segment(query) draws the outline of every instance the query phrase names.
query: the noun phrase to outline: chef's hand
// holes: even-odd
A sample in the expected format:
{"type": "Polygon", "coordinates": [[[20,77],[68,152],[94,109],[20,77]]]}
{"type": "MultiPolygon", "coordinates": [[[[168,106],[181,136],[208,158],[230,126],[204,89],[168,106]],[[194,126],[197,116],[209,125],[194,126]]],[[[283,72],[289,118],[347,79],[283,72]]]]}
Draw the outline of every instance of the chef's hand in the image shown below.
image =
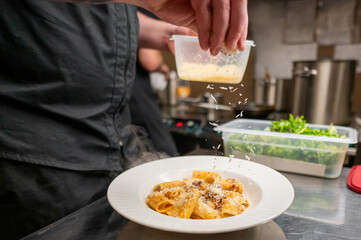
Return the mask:
{"type": "Polygon", "coordinates": [[[162,21],[151,18],[147,16],[140,12],[138,12],[139,24],[139,37],[138,48],[148,48],[161,50],[165,50],[170,51],[174,56],[174,42],[169,39],[174,35],[183,35],[196,36],[197,34],[192,30],[186,27],[181,27],[162,21]]]}
{"type": "Polygon", "coordinates": [[[138,4],[152,12],[161,19],[175,25],[187,27],[192,29],[198,33],[201,48],[205,50],[210,49],[211,54],[215,55],[218,54],[221,49],[222,43],[230,50],[237,47],[241,50],[245,50],[245,46],[244,42],[247,38],[248,24],[247,0],[160,0],[156,1],[152,0],[137,1],[138,4]]]}
{"type": "Polygon", "coordinates": [[[245,49],[245,41],[247,37],[248,25],[247,0],[52,0],[55,1],[78,2],[97,4],[116,2],[122,2],[136,5],[144,8],[152,12],[161,19],[172,24],[179,26],[187,27],[199,33],[200,46],[205,50],[210,49],[211,54],[216,55],[221,50],[223,42],[228,50],[232,50],[236,47],[241,50],[245,49]]]}

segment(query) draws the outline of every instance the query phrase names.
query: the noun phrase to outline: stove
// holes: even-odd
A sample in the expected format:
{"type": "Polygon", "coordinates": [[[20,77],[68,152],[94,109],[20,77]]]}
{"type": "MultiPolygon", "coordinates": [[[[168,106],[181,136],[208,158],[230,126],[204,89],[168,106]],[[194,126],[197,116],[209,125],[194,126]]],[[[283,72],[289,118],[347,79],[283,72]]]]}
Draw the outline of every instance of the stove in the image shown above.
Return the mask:
{"type": "Polygon", "coordinates": [[[205,109],[185,104],[181,104],[174,107],[163,108],[163,121],[176,142],[180,155],[184,155],[192,151],[197,148],[208,149],[218,148],[221,152],[223,143],[221,133],[214,131],[214,128],[220,124],[227,122],[234,119],[234,112],[217,109],[205,109]]]}

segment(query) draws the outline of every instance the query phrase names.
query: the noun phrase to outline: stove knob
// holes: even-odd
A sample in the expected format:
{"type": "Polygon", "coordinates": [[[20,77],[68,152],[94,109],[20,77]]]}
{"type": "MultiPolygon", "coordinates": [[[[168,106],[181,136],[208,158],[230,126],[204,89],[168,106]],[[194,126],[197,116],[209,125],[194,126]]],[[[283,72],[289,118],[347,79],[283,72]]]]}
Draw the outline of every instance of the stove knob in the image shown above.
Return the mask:
{"type": "Polygon", "coordinates": [[[192,128],[195,124],[196,123],[192,120],[190,120],[186,122],[186,126],[189,128],[192,128]]]}

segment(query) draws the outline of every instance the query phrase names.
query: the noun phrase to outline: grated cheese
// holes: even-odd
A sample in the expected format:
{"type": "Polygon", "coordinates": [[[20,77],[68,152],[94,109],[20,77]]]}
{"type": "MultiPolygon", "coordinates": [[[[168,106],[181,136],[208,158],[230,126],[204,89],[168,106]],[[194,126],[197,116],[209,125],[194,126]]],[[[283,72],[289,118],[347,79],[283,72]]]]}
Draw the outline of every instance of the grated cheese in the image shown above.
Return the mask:
{"type": "MultiPolygon", "coordinates": [[[[249,206],[249,202],[244,198],[241,191],[238,190],[243,186],[234,179],[223,179],[219,176],[214,176],[210,178],[199,178],[183,179],[184,184],[181,186],[166,188],[159,191],[155,190],[156,191],[150,194],[161,194],[165,196],[168,192],[181,190],[181,193],[177,197],[168,199],[174,204],[174,208],[163,214],[167,214],[170,216],[182,216],[182,212],[185,208],[184,207],[196,198],[198,199],[198,204],[205,204],[203,208],[203,213],[206,212],[206,216],[210,218],[217,218],[231,216],[233,215],[221,213],[225,203],[227,203],[236,206],[238,214],[242,212],[249,206]],[[225,184],[224,181],[227,181],[230,185],[225,184]],[[197,196],[194,195],[196,191],[197,196]]],[[[197,219],[201,217],[196,214],[189,217],[197,219]]],[[[229,158],[231,162],[233,156],[229,158]]]]}
{"type": "Polygon", "coordinates": [[[189,63],[187,62],[180,66],[179,77],[184,80],[203,81],[209,82],[228,83],[238,83],[242,80],[244,73],[244,69],[234,64],[229,64],[221,66],[214,64],[209,64],[189,63]]]}

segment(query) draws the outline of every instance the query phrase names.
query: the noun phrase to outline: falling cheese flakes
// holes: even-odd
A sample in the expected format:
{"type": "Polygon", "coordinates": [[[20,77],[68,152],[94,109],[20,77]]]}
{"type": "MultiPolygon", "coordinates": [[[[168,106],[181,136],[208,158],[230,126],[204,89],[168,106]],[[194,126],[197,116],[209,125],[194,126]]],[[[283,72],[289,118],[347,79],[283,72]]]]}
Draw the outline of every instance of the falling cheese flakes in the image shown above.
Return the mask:
{"type": "Polygon", "coordinates": [[[215,127],[219,126],[218,121],[216,122],[209,122],[209,124],[215,127]]]}
{"type": "Polygon", "coordinates": [[[206,88],[208,89],[212,89],[213,90],[214,89],[213,84],[211,85],[212,84],[208,84],[206,88]]]}

